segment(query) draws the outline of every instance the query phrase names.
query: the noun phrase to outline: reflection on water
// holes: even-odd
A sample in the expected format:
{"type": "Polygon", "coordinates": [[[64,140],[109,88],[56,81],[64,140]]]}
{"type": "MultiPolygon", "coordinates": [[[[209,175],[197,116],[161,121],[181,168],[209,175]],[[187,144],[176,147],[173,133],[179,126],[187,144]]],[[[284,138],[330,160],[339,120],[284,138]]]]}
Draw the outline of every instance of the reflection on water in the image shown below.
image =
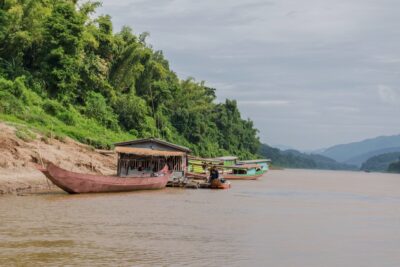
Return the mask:
{"type": "Polygon", "coordinates": [[[82,195],[69,195],[61,193],[32,195],[23,197],[9,196],[0,198],[0,265],[89,265],[124,266],[145,265],[249,266],[400,266],[400,175],[345,172],[287,170],[270,172],[259,181],[234,181],[232,189],[227,191],[170,189],[128,193],[82,195]]]}

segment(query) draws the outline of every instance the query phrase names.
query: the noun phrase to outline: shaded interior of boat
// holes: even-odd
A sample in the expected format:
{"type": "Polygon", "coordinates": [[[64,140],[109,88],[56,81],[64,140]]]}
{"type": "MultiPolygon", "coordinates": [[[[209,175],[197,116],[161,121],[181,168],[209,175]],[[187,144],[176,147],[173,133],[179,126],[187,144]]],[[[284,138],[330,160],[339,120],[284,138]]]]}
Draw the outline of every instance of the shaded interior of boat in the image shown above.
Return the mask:
{"type": "Polygon", "coordinates": [[[260,165],[254,164],[245,164],[243,165],[237,165],[232,167],[232,172],[231,170],[230,174],[237,175],[255,175],[262,174],[263,172],[262,168],[260,165]]]}
{"type": "Polygon", "coordinates": [[[117,172],[117,176],[122,177],[142,176],[140,177],[148,176],[152,176],[156,173],[160,171],[166,164],[169,170],[176,172],[184,171],[184,166],[182,166],[182,161],[180,156],[171,156],[167,157],[161,156],[142,156],[130,154],[121,154],[118,161],[117,172]]]}

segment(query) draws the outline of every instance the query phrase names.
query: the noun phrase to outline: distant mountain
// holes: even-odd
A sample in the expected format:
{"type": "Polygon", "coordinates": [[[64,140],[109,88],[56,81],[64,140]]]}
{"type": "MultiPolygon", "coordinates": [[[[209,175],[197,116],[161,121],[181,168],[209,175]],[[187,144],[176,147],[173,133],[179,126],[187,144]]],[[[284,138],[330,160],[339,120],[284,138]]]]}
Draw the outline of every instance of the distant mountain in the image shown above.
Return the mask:
{"type": "Polygon", "coordinates": [[[356,170],[358,167],[346,164],[340,163],[330,158],[321,155],[315,154],[309,154],[303,153],[293,149],[282,151],[280,149],[272,147],[266,144],[262,144],[259,152],[263,157],[271,159],[273,164],[277,166],[291,168],[319,169],[340,170],[356,170]]]}
{"type": "Polygon", "coordinates": [[[324,156],[329,157],[339,162],[348,163],[355,163],[359,164],[368,158],[377,154],[371,153],[376,150],[378,154],[384,151],[389,152],[391,149],[400,147],[400,135],[394,135],[392,136],[382,136],[371,139],[364,140],[359,142],[355,142],[351,143],[338,145],[328,148],[320,154],[324,156]]]}
{"type": "Polygon", "coordinates": [[[362,170],[374,171],[381,172],[386,172],[388,169],[390,164],[397,161],[400,157],[400,152],[394,152],[390,153],[387,153],[375,156],[374,156],[370,158],[362,164],[361,169],[362,170]]]}
{"type": "Polygon", "coordinates": [[[393,147],[391,148],[387,148],[371,151],[357,156],[350,159],[345,162],[348,164],[350,164],[355,165],[360,167],[365,161],[375,156],[379,156],[380,155],[389,153],[400,152],[400,147],[393,147]]]}
{"type": "Polygon", "coordinates": [[[276,148],[280,149],[282,151],[288,150],[292,150],[295,148],[286,145],[278,144],[274,144],[273,147],[276,148]]]}

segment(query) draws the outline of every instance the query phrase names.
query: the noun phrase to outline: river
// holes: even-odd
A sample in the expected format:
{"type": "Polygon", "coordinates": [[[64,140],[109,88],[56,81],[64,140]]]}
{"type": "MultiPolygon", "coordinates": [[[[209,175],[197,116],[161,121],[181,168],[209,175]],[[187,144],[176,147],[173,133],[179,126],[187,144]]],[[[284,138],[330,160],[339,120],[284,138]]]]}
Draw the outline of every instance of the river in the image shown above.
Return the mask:
{"type": "Polygon", "coordinates": [[[0,266],[59,266],[63,265],[76,266],[164,266],[168,265],[221,266],[308,266],[380,266],[400,267],[400,175],[355,172],[329,171],[285,170],[269,172],[258,181],[233,181],[231,190],[185,189],[168,188],[163,190],[127,193],[72,195],[57,192],[24,196],[0,196],[0,266]]]}

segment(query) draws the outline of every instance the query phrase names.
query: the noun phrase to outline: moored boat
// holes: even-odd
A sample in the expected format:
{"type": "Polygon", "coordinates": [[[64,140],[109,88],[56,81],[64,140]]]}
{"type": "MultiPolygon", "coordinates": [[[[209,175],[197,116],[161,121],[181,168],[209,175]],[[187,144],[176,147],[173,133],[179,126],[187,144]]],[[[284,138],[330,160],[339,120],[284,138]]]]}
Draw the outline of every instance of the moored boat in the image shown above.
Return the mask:
{"type": "Polygon", "coordinates": [[[229,189],[231,187],[231,183],[229,181],[218,179],[213,179],[210,183],[210,188],[215,189],[229,189]]]}
{"type": "MultiPolygon", "coordinates": [[[[221,189],[227,189],[231,188],[231,182],[224,180],[221,176],[220,179],[213,179],[210,183],[206,182],[207,186],[203,186],[202,188],[221,189]]],[[[190,173],[186,173],[186,177],[190,179],[206,180],[207,181],[209,180],[209,176],[206,174],[190,173]]]]}
{"type": "Polygon", "coordinates": [[[255,160],[242,160],[237,162],[238,165],[245,164],[255,164],[260,165],[261,169],[264,173],[268,171],[269,169],[269,165],[271,162],[271,160],[269,159],[257,159],[255,160]]]}
{"type": "Polygon", "coordinates": [[[262,176],[264,172],[258,164],[245,164],[241,165],[236,165],[231,167],[232,171],[229,173],[223,174],[224,179],[231,180],[255,180],[262,176]]]}
{"type": "Polygon", "coordinates": [[[37,168],[56,185],[65,191],[71,194],[82,193],[118,192],[139,190],[160,189],[165,187],[172,173],[168,169],[167,164],[163,169],[156,173],[146,173],[136,176],[123,177],[87,174],[72,172],[61,168],[51,163],[50,162],[46,169],[42,168],[37,168]]]}
{"type": "Polygon", "coordinates": [[[209,177],[210,176],[205,173],[201,173],[187,172],[186,174],[186,178],[193,179],[203,180],[207,179],[207,181],[209,177]]]}

